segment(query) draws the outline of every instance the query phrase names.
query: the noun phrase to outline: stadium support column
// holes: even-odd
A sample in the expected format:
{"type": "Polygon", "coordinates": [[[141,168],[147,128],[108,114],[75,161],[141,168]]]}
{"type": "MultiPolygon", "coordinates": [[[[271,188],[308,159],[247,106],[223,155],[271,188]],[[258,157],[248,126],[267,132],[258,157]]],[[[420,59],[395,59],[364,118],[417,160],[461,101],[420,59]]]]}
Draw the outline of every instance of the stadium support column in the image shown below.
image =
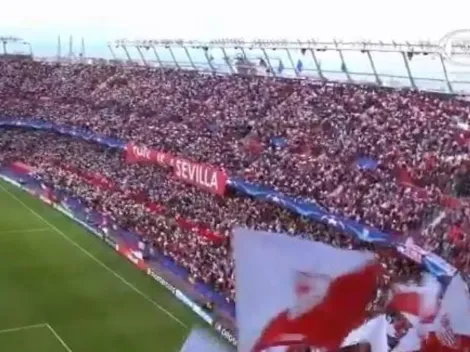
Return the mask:
{"type": "Polygon", "coordinates": [[[154,55],[161,69],[162,74],[164,73],[163,68],[164,70],[164,66],[162,61],[158,53],[158,52],[155,47],[154,43],[151,40],[150,44],[151,43],[150,47],[152,48],[154,55]]]}
{"type": "Polygon", "coordinates": [[[248,58],[247,53],[246,55],[246,50],[245,52],[243,45],[242,47],[241,45],[240,50],[244,59],[247,60],[248,58]]]}
{"type": "Polygon", "coordinates": [[[117,60],[117,57],[112,47],[112,44],[110,43],[108,43],[107,46],[109,50],[112,57],[112,59],[117,60]]]}
{"type": "MultiPolygon", "coordinates": [[[[228,56],[224,46],[221,46],[221,50],[224,56],[224,59],[226,63],[229,68],[231,74],[234,74],[235,72],[234,68],[233,67],[229,56],[228,56]]],[[[234,48],[237,49],[237,47],[234,48]]]]}
{"type": "Polygon", "coordinates": [[[299,75],[299,74],[298,70],[297,70],[294,62],[290,51],[289,48],[285,48],[288,58],[289,61],[293,70],[294,70],[296,77],[300,76],[299,75]]]}
{"type": "Polygon", "coordinates": [[[83,62],[85,60],[86,54],[85,40],[83,36],[81,39],[80,60],[83,62]]]}
{"type": "Polygon", "coordinates": [[[260,47],[260,48],[263,53],[263,55],[266,61],[266,63],[270,72],[273,76],[276,76],[276,72],[273,68],[269,57],[267,54],[266,49],[261,42],[260,47]]]}
{"type": "Polygon", "coordinates": [[[73,37],[74,36],[70,35],[69,40],[69,48],[68,59],[71,60],[74,56],[73,41],[73,37]]]}
{"type": "MultiPolygon", "coordinates": [[[[318,75],[322,81],[325,81],[326,79],[324,75],[320,64],[315,52],[315,43],[314,41],[310,44],[313,44],[313,49],[311,46],[309,50],[311,54],[315,64],[316,70],[318,74],[318,75]]],[[[299,43],[301,43],[300,40],[299,43]]],[[[305,49],[300,49],[303,50],[305,49]]]]}
{"type": "Polygon", "coordinates": [[[127,47],[126,43],[122,43],[121,46],[121,47],[125,53],[126,56],[128,60],[128,62],[132,62],[133,60],[131,56],[127,47]]]}
{"type": "Polygon", "coordinates": [[[344,58],[343,52],[340,48],[337,41],[335,39],[334,42],[335,46],[340,58],[341,62],[341,69],[344,73],[346,77],[348,82],[352,82],[353,81],[349,72],[347,68],[346,62],[344,58]]]}
{"type": "MultiPolygon", "coordinates": [[[[376,69],[376,67],[370,51],[371,50],[365,49],[364,50],[368,57],[370,64],[372,70],[375,77],[375,78],[377,85],[381,86],[382,84],[380,77],[376,69]]],[[[365,42],[364,45],[365,47],[365,42]]]]}
{"type": "Polygon", "coordinates": [[[57,38],[57,60],[60,61],[62,56],[61,51],[62,46],[61,42],[61,39],[60,34],[57,38]]]}
{"type": "Polygon", "coordinates": [[[185,52],[187,57],[188,57],[189,62],[194,70],[197,70],[197,67],[196,67],[191,55],[188,49],[187,45],[186,45],[183,43],[179,44],[182,46],[185,52]]]}
{"type": "Polygon", "coordinates": [[[208,46],[204,46],[200,49],[202,49],[207,62],[211,70],[214,74],[217,72],[213,64],[212,59],[209,55],[209,48],[208,46]]]}
{"type": "Polygon", "coordinates": [[[447,86],[448,91],[453,94],[454,92],[452,85],[449,80],[447,69],[443,55],[440,53],[439,52],[439,56],[442,66],[444,75],[447,86]]]}
{"type": "MultiPolygon", "coordinates": [[[[130,55],[128,50],[126,46],[127,44],[127,40],[123,39],[121,40],[116,40],[115,43],[115,48],[122,48],[126,56],[128,61],[130,62],[132,61],[132,57],[130,55]]],[[[114,55],[114,52],[110,46],[109,47],[114,58],[116,58],[116,55],[114,55]]]]}
{"type": "Polygon", "coordinates": [[[175,65],[179,70],[181,68],[179,63],[170,44],[168,42],[166,45],[165,43],[165,48],[169,50],[170,54],[175,65]]]}
{"type": "Polygon", "coordinates": [[[141,59],[142,63],[146,66],[148,66],[147,60],[146,60],[144,55],[143,54],[141,49],[141,45],[135,45],[135,47],[137,50],[141,59]]]}
{"type": "Polygon", "coordinates": [[[412,74],[407,55],[413,55],[413,53],[412,51],[408,51],[406,52],[402,50],[401,49],[401,53],[404,61],[411,87],[414,89],[416,89],[417,88],[415,83],[414,78],[412,74]]]}

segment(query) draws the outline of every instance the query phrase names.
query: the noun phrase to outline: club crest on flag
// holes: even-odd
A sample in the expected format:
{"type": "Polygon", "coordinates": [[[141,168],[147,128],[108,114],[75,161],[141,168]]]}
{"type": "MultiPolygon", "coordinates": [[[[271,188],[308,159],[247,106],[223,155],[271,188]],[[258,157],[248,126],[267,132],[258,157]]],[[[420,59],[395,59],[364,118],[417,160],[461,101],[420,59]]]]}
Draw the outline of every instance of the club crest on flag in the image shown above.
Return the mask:
{"type": "Polygon", "coordinates": [[[288,314],[289,318],[294,319],[299,317],[308,312],[317,305],[322,303],[327,295],[332,279],[326,275],[301,271],[300,271],[295,274],[294,290],[295,296],[295,302],[293,307],[289,309],[288,314]]]}
{"type": "Polygon", "coordinates": [[[444,346],[455,349],[458,348],[458,342],[454,333],[451,326],[449,317],[447,314],[443,314],[440,320],[440,327],[439,331],[437,331],[436,335],[438,339],[444,346]]]}

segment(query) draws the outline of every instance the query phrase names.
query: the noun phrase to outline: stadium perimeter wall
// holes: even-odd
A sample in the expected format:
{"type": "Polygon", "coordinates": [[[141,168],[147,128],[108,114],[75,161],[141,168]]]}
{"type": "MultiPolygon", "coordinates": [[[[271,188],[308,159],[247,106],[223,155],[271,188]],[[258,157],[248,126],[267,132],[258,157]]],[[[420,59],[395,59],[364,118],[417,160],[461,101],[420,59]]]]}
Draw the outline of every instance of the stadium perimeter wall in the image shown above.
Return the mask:
{"type": "Polygon", "coordinates": [[[164,287],[180,301],[188,307],[202,319],[211,326],[226,340],[235,347],[237,344],[235,323],[233,318],[224,312],[218,311],[215,305],[212,312],[203,308],[212,303],[195,289],[192,283],[176,275],[165,265],[163,260],[144,260],[135,249],[131,249],[126,242],[121,241],[108,231],[105,231],[94,224],[83,219],[70,205],[63,201],[58,200],[55,194],[51,196],[51,189],[45,186],[39,181],[27,174],[20,174],[8,169],[2,168],[0,171],[0,179],[1,179],[39,199],[61,213],[80,225],[103,241],[117,252],[135,265],[139,270],[143,271],[164,287]]]}

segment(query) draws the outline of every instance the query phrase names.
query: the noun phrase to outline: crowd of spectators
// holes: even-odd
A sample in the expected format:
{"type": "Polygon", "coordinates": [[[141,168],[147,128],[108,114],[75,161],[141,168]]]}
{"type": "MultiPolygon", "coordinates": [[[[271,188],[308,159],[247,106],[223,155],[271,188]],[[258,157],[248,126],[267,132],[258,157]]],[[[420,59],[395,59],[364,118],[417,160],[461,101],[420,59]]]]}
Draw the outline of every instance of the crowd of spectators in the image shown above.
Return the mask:
{"type": "MultiPolygon", "coordinates": [[[[173,179],[172,174],[163,168],[126,163],[123,153],[106,147],[49,132],[14,129],[3,129],[0,138],[0,158],[4,164],[19,161],[34,167],[36,174],[46,183],[84,200],[87,207],[109,216],[122,228],[136,232],[144,237],[145,241],[172,258],[189,272],[194,280],[199,280],[212,285],[215,289],[223,292],[230,301],[235,297],[232,259],[230,253],[230,231],[235,226],[244,226],[260,230],[281,232],[346,248],[374,248],[328,226],[304,219],[269,203],[262,203],[233,193],[224,197],[202,192],[193,187],[173,179]],[[176,220],[180,218],[217,231],[224,241],[214,242],[188,228],[180,226],[176,220]],[[147,207],[150,202],[156,207],[147,207]]],[[[392,283],[395,276],[401,280],[416,280],[419,276],[419,267],[400,257],[390,248],[376,251],[389,273],[384,279],[384,285],[392,283]]]]}
{"type": "MultiPolygon", "coordinates": [[[[47,63],[28,60],[0,60],[0,114],[5,118],[36,118],[62,125],[77,126],[105,135],[179,155],[192,160],[220,166],[229,174],[271,187],[292,196],[315,200],[330,211],[401,236],[412,236],[421,245],[442,255],[461,270],[469,271],[467,231],[468,208],[465,201],[459,202],[459,208],[445,202],[455,189],[455,179],[467,173],[468,134],[461,128],[467,124],[470,104],[462,100],[441,97],[422,92],[333,83],[318,84],[307,81],[236,75],[218,76],[180,70],[155,70],[145,67],[47,63]],[[373,166],[361,167],[359,161],[365,159],[372,161],[373,166]]],[[[226,236],[235,224],[306,236],[338,245],[352,247],[360,244],[326,226],[313,223],[271,205],[233,194],[223,197],[211,195],[173,180],[170,172],[161,167],[129,165],[118,152],[59,136],[38,132],[11,130],[1,134],[1,160],[21,159],[42,168],[48,177],[87,199],[90,205],[108,211],[125,226],[146,227],[144,233],[160,243],[198,278],[212,283],[231,296],[233,292],[232,271],[226,243],[217,247],[200,244],[201,239],[182,230],[175,230],[171,219],[180,216],[199,222],[226,236]],[[78,170],[87,170],[111,179],[123,189],[141,193],[165,207],[164,215],[153,220],[129,199],[102,193],[111,190],[96,190],[76,175],[78,170]],[[183,243],[191,248],[185,252],[177,249],[183,243]],[[52,161],[68,165],[57,167],[52,161]]],[[[383,257],[395,276],[407,277],[417,269],[411,262],[388,255],[383,257]]]]}

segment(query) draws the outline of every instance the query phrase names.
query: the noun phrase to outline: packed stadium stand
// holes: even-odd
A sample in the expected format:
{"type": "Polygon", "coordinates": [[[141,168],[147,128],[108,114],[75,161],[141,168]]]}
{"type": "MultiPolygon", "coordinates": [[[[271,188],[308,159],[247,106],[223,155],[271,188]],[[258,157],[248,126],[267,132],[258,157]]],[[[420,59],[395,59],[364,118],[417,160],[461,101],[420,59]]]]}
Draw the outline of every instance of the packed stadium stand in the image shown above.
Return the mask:
{"type": "MultiPolygon", "coordinates": [[[[210,285],[232,306],[235,298],[233,264],[230,254],[230,232],[236,226],[286,233],[347,248],[365,248],[375,250],[387,271],[382,284],[384,289],[393,283],[419,280],[423,268],[391,246],[383,246],[348,234],[332,222],[318,222],[255,196],[248,196],[228,184],[223,194],[213,194],[174,177],[173,166],[130,162],[124,151],[49,130],[26,128],[27,122],[46,123],[87,132],[159,151],[220,169],[232,179],[239,179],[277,191],[299,201],[312,203],[331,214],[362,224],[390,236],[390,243],[411,239],[423,249],[439,255],[463,273],[470,272],[468,185],[468,145],[470,134],[460,127],[468,121],[470,103],[448,96],[408,89],[396,90],[381,87],[244,75],[212,75],[173,69],[160,70],[137,66],[73,63],[53,63],[11,58],[0,61],[0,112],[3,130],[0,136],[0,164],[6,166],[20,161],[35,168],[35,176],[44,183],[82,200],[85,207],[100,212],[122,228],[138,233],[148,245],[170,257],[188,272],[191,280],[210,285]]],[[[379,293],[371,313],[383,312],[385,299],[379,293]]]]}

